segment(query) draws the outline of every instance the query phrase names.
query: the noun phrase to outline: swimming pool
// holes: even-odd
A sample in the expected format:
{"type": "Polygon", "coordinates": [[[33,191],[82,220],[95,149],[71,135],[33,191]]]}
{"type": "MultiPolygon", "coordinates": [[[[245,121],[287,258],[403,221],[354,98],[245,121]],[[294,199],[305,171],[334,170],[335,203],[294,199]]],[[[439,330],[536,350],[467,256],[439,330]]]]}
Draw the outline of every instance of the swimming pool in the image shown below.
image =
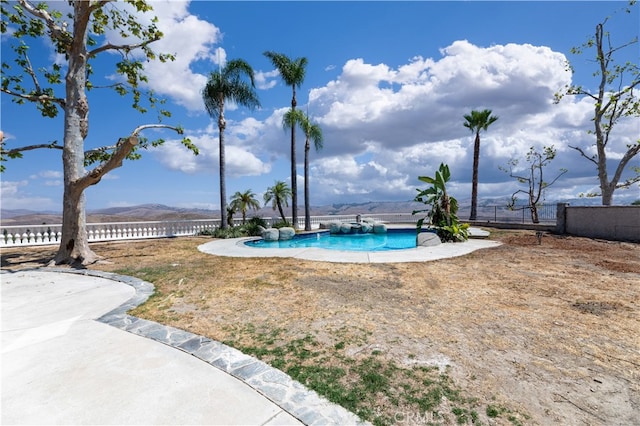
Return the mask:
{"type": "Polygon", "coordinates": [[[265,241],[261,239],[244,242],[248,247],[261,248],[301,248],[312,247],[333,250],[360,251],[384,251],[408,249],[416,247],[416,229],[390,229],[385,233],[381,234],[365,233],[341,234],[331,234],[328,232],[323,232],[307,234],[296,234],[293,239],[282,241],[265,241]]]}

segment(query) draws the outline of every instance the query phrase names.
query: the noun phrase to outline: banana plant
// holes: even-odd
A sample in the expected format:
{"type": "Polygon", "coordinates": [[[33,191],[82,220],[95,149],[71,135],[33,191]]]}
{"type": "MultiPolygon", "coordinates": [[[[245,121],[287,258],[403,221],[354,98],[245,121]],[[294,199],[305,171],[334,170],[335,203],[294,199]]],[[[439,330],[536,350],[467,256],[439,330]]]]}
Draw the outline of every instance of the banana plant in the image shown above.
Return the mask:
{"type": "Polygon", "coordinates": [[[417,231],[420,232],[425,221],[428,220],[429,225],[435,228],[437,234],[443,242],[454,241],[466,241],[468,238],[468,224],[461,224],[457,218],[458,204],[456,199],[447,193],[446,183],[450,180],[451,174],[448,165],[441,163],[439,168],[436,172],[434,177],[424,176],[419,176],[417,179],[433,186],[423,190],[417,188],[418,194],[414,200],[425,204],[429,208],[412,211],[413,215],[424,212],[428,212],[426,216],[417,221],[417,231]]]}

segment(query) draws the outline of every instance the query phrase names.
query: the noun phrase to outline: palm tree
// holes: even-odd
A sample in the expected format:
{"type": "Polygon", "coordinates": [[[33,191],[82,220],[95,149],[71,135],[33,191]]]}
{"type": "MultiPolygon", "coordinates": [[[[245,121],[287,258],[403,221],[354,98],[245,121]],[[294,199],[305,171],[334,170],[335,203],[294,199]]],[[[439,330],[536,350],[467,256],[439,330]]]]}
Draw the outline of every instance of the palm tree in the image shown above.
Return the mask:
{"type": "Polygon", "coordinates": [[[285,129],[296,127],[296,123],[304,132],[306,138],[305,143],[304,176],[305,227],[306,232],[311,230],[309,192],[309,161],[310,141],[313,140],[316,152],[323,148],[323,134],[321,128],[316,124],[312,124],[307,114],[299,110],[289,110],[283,118],[283,125],[285,129]]]}
{"type": "Polygon", "coordinates": [[[499,118],[491,115],[492,111],[488,109],[484,109],[483,111],[472,110],[470,115],[464,115],[466,122],[462,124],[471,130],[475,134],[474,151],[472,185],[472,193],[471,212],[469,220],[473,221],[476,220],[477,214],[477,198],[478,176],[478,172],[480,148],[480,131],[485,130],[499,118]]]}
{"type": "Polygon", "coordinates": [[[235,206],[228,205],[226,209],[227,213],[227,223],[229,227],[233,227],[233,215],[236,213],[235,206]]]}
{"type": "Polygon", "coordinates": [[[274,186],[268,188],[264,195],[264,200],[265,206],[271,201],[273,210],[277,208],[280,214],[282,221],[286,223],[286,218],[284,214],[283,206],[288,208],[288,200],[292,195],[291,190],[284,181],[276,181],[274,186]]]}
{"type": "Polygon", "coordinates": [[[256,210],[256,211],[260,209],[260,205],[259,201],[255,198],[255,194],[249,189],[243,193],[239,192],[239,191],[235,193],[231,200],[230,207],[235,211],[240,211],[242,214],[242,223],[245,224],[246,220],[246,214],[248,209],[256,210]]]}
{"type": "Polygon", "coordinates": [[[224,134],[226,123],[224,116],[224,107],[227,100],[252,109],[261,106],[255,89],[254,72],[248,63],[241,59],[230,60],[223,68],[211,73],[202,94],[207,111],[212,118],[217,118],[219,131],[219,159],[221,227],[227,228],[226,186],[225,179],[225,157],[224,134]],[[248,76],[249,82],[242,78],[248,76]]]}
{"type": "MultiPolygon", "coordinates": [[[[300,87],[305,78],[305,70],[308,60],[304,57],[300,57],[293,60],[283,54],[270,51],[265,51],[264,55],[269,58],[273,65],[278,70],[286,85],[292,87],[292,93],[291,110],[294,112],[297,104],[296,95],[296,89],[300,87]]],[[[292,199],[292,220],[294,228],[297,228],[297,183],[296,160],[295,133],[295,128],[291,127],[291,177],[292,199]]]]}

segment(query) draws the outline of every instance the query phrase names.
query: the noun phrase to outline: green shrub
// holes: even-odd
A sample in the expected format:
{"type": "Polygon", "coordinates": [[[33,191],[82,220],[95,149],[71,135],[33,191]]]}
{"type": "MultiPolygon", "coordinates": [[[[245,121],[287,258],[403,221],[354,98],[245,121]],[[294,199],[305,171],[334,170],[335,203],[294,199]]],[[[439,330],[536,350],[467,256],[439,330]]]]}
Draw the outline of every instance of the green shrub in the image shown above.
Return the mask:
{"type": "Polygon", "coordinates": [[[247,235],[250,236],[262,236],[262,228],[267,228],[267,223],[263,218],[259,217],[253,217],[243,226],[247,235]]]}
{"type": "Polygon", "coordinates": [[[273,224],[272,227],[275,228],[291,227],[291,224],[287,221],[278,221],[273,224]]]}

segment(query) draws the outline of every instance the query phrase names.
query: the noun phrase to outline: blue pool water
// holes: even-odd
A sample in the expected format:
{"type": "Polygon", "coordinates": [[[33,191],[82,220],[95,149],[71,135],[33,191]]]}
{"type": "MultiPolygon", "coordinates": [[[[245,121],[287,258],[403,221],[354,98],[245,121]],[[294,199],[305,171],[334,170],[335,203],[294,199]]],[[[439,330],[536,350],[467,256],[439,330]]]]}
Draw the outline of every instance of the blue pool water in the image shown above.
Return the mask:
{"type": "Polygon", "coordinates": [[[416,229],[410,230],[390,230],[385,234],[374,234],[370,233],[362,234],[330,234],[327,232],[308,234],[298,234],[293,239],[285,241],[271,241],[257,240],[245,242],[247,246],[259,248],[296,248],[313,247],[334,250],[361,251],[380,251],[416,248],[416,229]]]}

